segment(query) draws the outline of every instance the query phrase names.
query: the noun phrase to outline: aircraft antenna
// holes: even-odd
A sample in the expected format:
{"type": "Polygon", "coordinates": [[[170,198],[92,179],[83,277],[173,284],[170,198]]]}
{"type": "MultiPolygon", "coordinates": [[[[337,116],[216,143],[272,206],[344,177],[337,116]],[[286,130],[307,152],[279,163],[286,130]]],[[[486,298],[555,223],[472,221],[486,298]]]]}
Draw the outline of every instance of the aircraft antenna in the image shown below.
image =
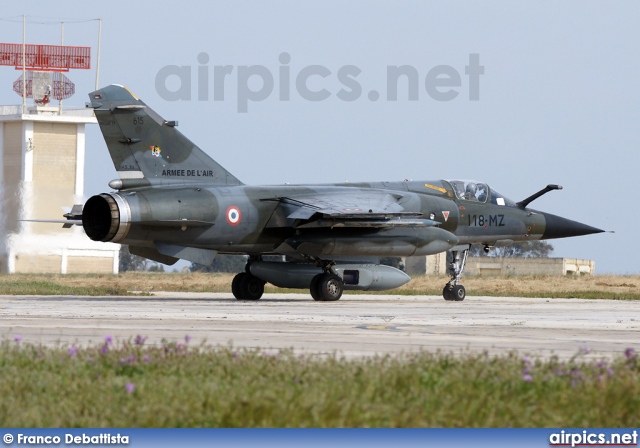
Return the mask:
{"type": "MultiPolygon", "coordinates": [[[[23,15],[23,37],[22,44],[0,43],[0,66],[12,66],[22,71],[21,75],[13,84],[13,90],[22,97],[22,114],[26,114],[26,98],[32,98],[37,106],[47,106],[53,98],[60,101],[59,109],[61,112],[62,100],[71,97],[75,92],[75,84],[63,74],[73,69],[91,69],[90,47],[84,46],[64,46],[64,22],[61,23],[61,45],[31,44],[26,44],[26,15],[23,15]]],[[[96,73],[96,83],[99,78],[96,73]]],[[[100,50],[98,45],[98,55],[100,50]]]]}

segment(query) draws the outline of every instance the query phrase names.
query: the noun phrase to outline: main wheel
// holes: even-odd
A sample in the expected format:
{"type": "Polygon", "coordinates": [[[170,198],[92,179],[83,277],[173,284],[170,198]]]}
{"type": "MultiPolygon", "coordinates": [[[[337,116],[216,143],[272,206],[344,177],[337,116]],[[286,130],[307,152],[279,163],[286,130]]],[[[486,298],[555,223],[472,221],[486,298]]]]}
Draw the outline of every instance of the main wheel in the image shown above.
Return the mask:
{"type": "Polygon", "coordinates": [[[324,274],[320,273],[322,274],[318,274],[312,278],[310,285],[310,293],[313,299],[317,301],[321,300],[320,298],[318,285],[324,274]]]}
{"type": "Polygon", "coordinates": [[[243,298],[241,294],[240,285],[243,279],[247,274],[246,272],[242,272],[242,273],[237,274],[233,279],[231,287],[232,288],[232,292],[235,298],[239,300],[242,300],[243,298]]]}
{"type": "Polygon", "coordinates": [[[242,299],[247,300],[259,300],[262,296],[264,292],[264,288],[265,282],[251,274],[247,273],[240,281],[239,286],[239,291],[242,299]]]}
{"type": "Polygon", "coordinates": [[[324,301],[335,301],[339,300],[343,292],[344,283],[340,277],[334,274],[324,274],[319,281],[317,286],[318,290],[319,300],[324,301]]]}
{"type": "Polygon", "coordinates": [[[466,295],[466,291],[463,285],[456,285],[453,287],[452,294],[452,299],[456,301],[462,301],[465,299],[466,295]]]}

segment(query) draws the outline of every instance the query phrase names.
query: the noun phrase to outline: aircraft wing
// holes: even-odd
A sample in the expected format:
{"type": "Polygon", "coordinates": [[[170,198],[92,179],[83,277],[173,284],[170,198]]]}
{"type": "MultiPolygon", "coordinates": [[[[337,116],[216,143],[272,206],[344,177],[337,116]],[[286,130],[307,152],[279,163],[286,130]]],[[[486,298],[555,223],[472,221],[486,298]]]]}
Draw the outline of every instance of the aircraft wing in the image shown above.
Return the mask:
{"type": "Polygon", "coordinates": [[[403,196],[381,191],[372,190],[367,192],[354,192],[350,194],[307,194],[279,198],[280,202],[287,205],[289,212],[286,218],[300,220],[295,228],[339,227],[366,227],[373,228],[396,227],[424,227],[437,225],[441,223],[432,220],[420,219],[423,213],[406,210],[400,203],[403,196]]]}

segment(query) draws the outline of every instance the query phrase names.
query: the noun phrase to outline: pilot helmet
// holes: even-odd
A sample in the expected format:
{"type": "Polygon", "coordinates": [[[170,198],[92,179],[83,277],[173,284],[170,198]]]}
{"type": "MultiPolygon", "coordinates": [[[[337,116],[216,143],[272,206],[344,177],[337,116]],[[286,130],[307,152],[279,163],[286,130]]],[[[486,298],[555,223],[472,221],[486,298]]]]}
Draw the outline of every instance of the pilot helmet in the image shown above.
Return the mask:
{"type": "Polygon", "coordinates": [[[466,193],[470,195],[471,196],[475,196],[477,189],[477,187],[475,183],[471,182],[466,186],[466,193]]]}

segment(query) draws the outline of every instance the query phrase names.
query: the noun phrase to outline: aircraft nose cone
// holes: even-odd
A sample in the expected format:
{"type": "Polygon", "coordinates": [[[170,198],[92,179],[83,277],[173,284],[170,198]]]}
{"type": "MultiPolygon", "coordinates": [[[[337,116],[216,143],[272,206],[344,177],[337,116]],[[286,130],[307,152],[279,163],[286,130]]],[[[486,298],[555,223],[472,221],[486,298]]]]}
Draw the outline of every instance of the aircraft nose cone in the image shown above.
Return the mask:
{"type": "Polygon", "coordinates": [[[542,213],[545,218],[546,224],[545,230],[541,239],[552,239],[569,237],[580,236],[604,232],[605,231],[579,222],[578,222],[547,213],[542,213]]]}

